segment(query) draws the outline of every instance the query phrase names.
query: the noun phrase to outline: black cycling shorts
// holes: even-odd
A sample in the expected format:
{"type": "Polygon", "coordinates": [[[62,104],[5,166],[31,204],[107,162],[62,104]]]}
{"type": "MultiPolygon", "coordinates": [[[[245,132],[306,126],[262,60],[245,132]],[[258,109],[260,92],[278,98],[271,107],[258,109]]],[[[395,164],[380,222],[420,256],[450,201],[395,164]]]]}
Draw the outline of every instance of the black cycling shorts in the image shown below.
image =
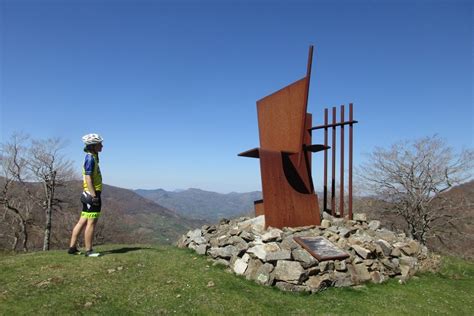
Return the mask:
{"type": "Polygon", "coordinates": [[[87,192],[83,192],[81,195],[81,201],[83,205],[81,216],[81,217],[92,218],[98,218],[100,215],[102,201],[101,203],[101,193],[100,191],[96,191],[96,196],[98,201],[95,203],[92,202],[93,199],[91,195],[87,192]]]}

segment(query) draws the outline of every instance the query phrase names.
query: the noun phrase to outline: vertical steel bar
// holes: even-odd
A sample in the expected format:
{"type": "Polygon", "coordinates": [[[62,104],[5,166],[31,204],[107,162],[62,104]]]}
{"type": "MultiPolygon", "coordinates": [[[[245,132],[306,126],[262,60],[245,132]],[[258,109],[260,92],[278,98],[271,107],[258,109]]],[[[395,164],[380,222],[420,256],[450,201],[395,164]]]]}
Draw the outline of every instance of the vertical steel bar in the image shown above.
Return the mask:
{"type": "MultiPolygon", "coordinates": [[[[353,167],[352,163],[353,157],[353,125],[352,122],[349,126],[349,169],[348,190],[348,200],[349,198],[348,205],[348,209],[349,219],[351,220],[353,219],[352,206],[352,172],[353,167]]],[[[353,105],[351,102],[349,105],[349,121],[353,122],[353,105]]]]}
{"type": "MultiPolygon", "coordinates": [[[[305,107],[304,114],[302,118],[302,126],[305,126],[306,122],[307,111],[309,96],[309,90],[311,73],[313,54],[313,45],[310,45],[309,50],[307,67],[306,82],[306,90],[305,103],[305,107]]],[[[303,156],[305,155],[305,151],[301,151],[298,161],[298,167],[301,165],[303,156]]],[[[306,131],[304,131],[302,135],[301,142],[301,144],[304,144],[304,140],[306,131]]]]}
{"type": "Polygon", "coordinates": [[[340,151],[340,205],[339,209],[340,217],[343,218],[344,216],[344,130],[344,112],[345,108],[344,105],[341,105],[341,111],[340,115],[341,125],[341,131],[340,140],[341,138],[340,151]]]}
{"type": "MultiPolygon", "coordinates": [[[[327,182],[327,167],[328,151],[324,149],[324,188],[323,199],[324,203],[323,207],[323,211],[327,211],[327,182]]],[[[326,126],[324,129],[324,146],[328,147],[327,146],[328,142],[328,129],[326,126]]],[[[324,109],[324,125],[327,126],[328,124],[328,108],[324,109]]]]}
{"type": "Polygon", "coordinates": [[[336,156],[336,125],[335,127],[336,121],[336,107],[332,107],[332,120],[333,124],[332,131],[332,170],[331,191],[331,204],[332,216],[336,216],[335,190],[335,186],[336,156]]]}
{"type": "Polygon", "coordinates": [[[313,45],[310,45],[309,50],[307,66],[307,73],[306,75],[308,78],[307,86],[309,87],[311,73],[313,54],[313,45]]]}

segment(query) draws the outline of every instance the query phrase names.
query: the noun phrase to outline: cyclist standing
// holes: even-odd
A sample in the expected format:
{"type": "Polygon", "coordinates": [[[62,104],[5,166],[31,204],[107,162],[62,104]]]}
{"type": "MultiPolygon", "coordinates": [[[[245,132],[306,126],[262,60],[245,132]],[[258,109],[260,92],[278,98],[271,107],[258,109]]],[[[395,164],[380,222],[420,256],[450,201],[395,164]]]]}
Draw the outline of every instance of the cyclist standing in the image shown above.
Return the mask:
{"type": "Polygon", "coordinates": [[[85,226],[85,230],[84,237],[87,257],[98,257],[101,253],[94,252],[92,247],[94,231],[97,221],[100,216],[101,207],[102,178],[99,166],[99,152],[101,152],[103,147],[102,143],[104,138],[97,134],[87,134],[81,138],[85,146],[84,150],[86,153],[83,169],[83,192],[81,196],[81,201],[83,205],[81,216],[74,228],[72,234],[68,254],[78,254],[79,252],[76,246],[78,237],[85,226]]]}

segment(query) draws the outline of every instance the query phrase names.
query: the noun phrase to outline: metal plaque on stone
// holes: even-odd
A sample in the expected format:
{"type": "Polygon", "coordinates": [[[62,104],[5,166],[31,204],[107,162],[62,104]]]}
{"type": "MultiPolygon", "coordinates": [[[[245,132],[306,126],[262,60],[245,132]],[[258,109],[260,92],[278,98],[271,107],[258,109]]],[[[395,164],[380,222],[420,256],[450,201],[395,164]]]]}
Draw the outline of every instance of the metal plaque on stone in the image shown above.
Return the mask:
{"type": "Polygon", "coordinates": [[[306,250],[314,257],[319,261],[334,260],[342,260],[349,257],[349,254],[342,250],[336,246],[331,242],[325,238],[317,236],[319,237],[294,237],[294,240],[306,250]]]}

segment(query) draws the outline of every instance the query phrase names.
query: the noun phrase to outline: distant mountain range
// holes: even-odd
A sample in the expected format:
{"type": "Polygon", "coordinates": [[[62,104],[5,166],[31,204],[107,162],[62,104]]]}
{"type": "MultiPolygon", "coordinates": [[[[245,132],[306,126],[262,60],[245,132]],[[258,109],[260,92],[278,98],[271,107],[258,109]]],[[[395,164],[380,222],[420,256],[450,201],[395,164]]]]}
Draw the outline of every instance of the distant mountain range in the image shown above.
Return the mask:
{"type": "Polygon", "coordinates": [[[203,220],[212,223],[216,222],[222,218],[232,218],[245,215],[253,214],[254,204],[253,202],[262,198],[262,193],[258,191],[243,193],[236,193],[234,192],[226,194],[217,193],[194,188],[185,190],[173,191],[167,191],[162,189],[148,190],[139,189],[134,191],[138,194],[156,203],[176,212],[181,216],[194,219],[203,220]]]}
{"type": "Polygon", "coordinates": [[[177,213],[143,197],[131,190],[105,185],[103,197],[104,203],[107,207],[106,211],[109,211],[110,219],[116,216],[120,218],[120,223],[118,226],[123,228],[123,234],[126,235],[127,230],[132,236],[142,238],[143,242],[153,242],[172,243],[183,233],[190,229],[202,226],[206,222],[199,220],[193,219],[182,216],[177,213]]]}
{"type": "MultiPolygon", "coordinates": [[[[101,217],[96,228],[95,239],[95,244],[106,243],[174,243],[180,235],[191,229],[201,227],[205,221],[186,218],[137,194],[130,190],[107,185],[104,185],[103,196],[103,209],[101,217]]],[[[51,247],[55,249],[60,248],[67,248],[72,229],[79,218],[82,207],[79,198],[82,187],[82,181],[71,181],[62,186],[57,188],[56,197],[62,201],[61,208],[53,212],[52,225],[51,247]]],[[[36,207],[31,210],[28,222],[28,248],[32,250],[41,248],[43,240],[44,220],[44,212],[36,207]]],[[[18,234],[17,219],[9,212],[0,214],[0,249],[10,249],[12,242],[17,235],[21,240],[22,236],[18,234]]],[[[40,190],[41,186],[33,183],[29,186],[34,190],[40,190]]],[[[5,180],[0,176],[0,186],[5,180]]]]}
{"type": "MultiPolygon", "coordinates": [[[[223,194],[196,189],[178,190],[171,192],[162,189],[150,190],[131,190],[105,185],[103,193],[104,210],[96,231],[96,243],[171,243],[188,230],[199,227],[206,223],[215,223],[222,218],[233,218],[245,215],[253,215],[253,201],[261,199],[262,193],[258,191],[243,193],[235,193],[223,194]]],[[[455,227],[448,227],[443,235],[429,240],[429,246],[436,251],[462,256],[468,258],[474,258],[474,252],[471,246],[474,239],[474,181],[470,181],[443,193],[455,203],[463,197],[467,204],[454,215],[460,220],[455,227]]],[[[66,248],[70,237],[71,231],[80,214],[81,205],[78,198],[82,183],[78,181],[72,181],[58,188],[56,197],[62,201],[61,208],[54,212],[51,244],[52,248],[66,248]]],[[[370,219],[380,219],[384,226],[394,230],[406,230],[406,225],[403,220],[390,211],[388,203],[374,197],[354,197],[353,211],[368,213],[370,219]]],[[[30,211],[27,228],[29,235],[28,248],[32,250],[41,248],[43,238],[44,212],[36,207],[30,211]]],[[[15,238],[22,238],[18,233],[17,219],[9,213],[2,212],[0,220],[0,249],[8,249],[15,238]]],[[[30,189],[41,190],[40,186],[32,183],[30,189]]],[[[323,199],[322,194],[318,192],[320,203],[323,199]]],[[[0,176],[0,186],[4,179],[0,176]]]]}

